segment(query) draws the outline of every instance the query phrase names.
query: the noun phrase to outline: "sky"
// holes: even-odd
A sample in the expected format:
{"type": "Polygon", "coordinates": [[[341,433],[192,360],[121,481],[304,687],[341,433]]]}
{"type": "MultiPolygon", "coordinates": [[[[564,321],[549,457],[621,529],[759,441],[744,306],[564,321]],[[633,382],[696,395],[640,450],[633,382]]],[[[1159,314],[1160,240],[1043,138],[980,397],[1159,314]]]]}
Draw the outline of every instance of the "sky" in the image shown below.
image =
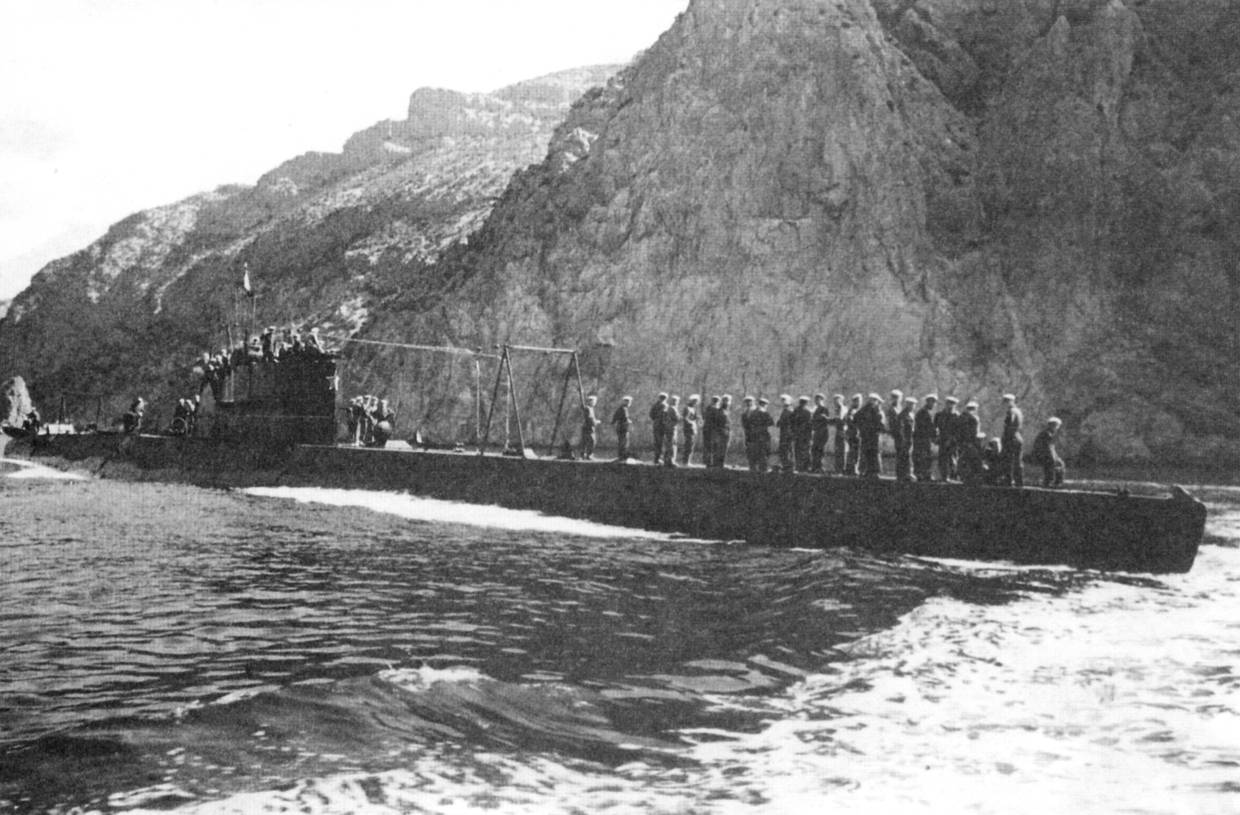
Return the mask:
{"type": "Polygon", "coordinates": [[[654,42],[689,0],[180,0],[0,0],[0,301],[14,296],[45,263],[85,247],[126,215],[229,183],[251,183],[278,163],[310,150],[338,151],[350,135],[382,119],[404,119],[409,93],[421,86],[483,92],[565,68],[625,61],[654,42]]]}

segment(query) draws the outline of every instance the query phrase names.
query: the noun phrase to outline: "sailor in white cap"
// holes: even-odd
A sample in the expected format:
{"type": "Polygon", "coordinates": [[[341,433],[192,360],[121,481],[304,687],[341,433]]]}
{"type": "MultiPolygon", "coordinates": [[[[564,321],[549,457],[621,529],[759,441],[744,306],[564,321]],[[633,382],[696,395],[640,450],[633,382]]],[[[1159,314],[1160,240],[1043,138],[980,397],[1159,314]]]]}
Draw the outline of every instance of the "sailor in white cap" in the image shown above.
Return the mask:
{"type": "Polygon", "coordinates": [[[1002,451],[1001,474],[998,484],[1023,487],[1023,467],[1022,460],[1023,438],[1022,434],[1023,414],[1016,404],[1016,397],[1012,394],[1003,394],[1002,401],[1006,408],[1004,419],[1001,447],[1002,451]]]}

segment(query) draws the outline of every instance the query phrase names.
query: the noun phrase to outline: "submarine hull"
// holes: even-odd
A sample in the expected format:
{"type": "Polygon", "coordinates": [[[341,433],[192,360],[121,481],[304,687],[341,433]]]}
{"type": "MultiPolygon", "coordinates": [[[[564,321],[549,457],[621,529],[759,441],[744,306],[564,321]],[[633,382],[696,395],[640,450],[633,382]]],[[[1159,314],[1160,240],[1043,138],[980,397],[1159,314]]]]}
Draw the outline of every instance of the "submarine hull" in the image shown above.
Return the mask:
{"type": "Polygon", "coordinates": [[[1058,489],[986,487],[798,474],[762,474],[733,469],[668,468],[636,463],[563,461],[456,452],[366,448],[96,433],[54,437],[36,445],[12,438],[9,454],[50,459],[49,463],[90,470],[105,477],[182,482],[206,486],[315,486],[400,491],[428,497],[529,510],[623,526],[760,545],[815,548],[844,547],[928,557],[979,560],[1149,573],[1186,572],[1192,567],[1204,530],[1206,507],[1180,490],[1168,498],[1058,489]]]}

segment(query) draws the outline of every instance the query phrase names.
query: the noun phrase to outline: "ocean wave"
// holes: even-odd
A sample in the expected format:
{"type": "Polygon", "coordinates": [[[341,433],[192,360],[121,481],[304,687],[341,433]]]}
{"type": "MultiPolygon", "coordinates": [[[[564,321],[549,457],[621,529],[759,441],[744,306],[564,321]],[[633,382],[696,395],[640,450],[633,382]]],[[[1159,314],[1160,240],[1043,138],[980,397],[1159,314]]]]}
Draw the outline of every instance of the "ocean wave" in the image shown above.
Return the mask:
{"type": "Polygon", "coordinates": [[[1016,603],[979,605],[937,596],[901,617],[896,625],[840,647],[847,659],[791,688],[782,702],[789,714],[758,733],[698,744],[690,754],[706,771],[701,786],[737,796],[743,789],[774,811],[799,811],[815,800],[829,800],[832,812],[961,811],[1020,813],[1208,811],[1229,788],[1240,760],[1240,674],[1233,657],[1240,626],[1233,613],[1240,596],[1240,552],[1214,548],[1204,551],[1194,574],[1171,577],[1161,588],[1109,580],[1091,582],[1063,595],[1030,594],[1016,603]]]}

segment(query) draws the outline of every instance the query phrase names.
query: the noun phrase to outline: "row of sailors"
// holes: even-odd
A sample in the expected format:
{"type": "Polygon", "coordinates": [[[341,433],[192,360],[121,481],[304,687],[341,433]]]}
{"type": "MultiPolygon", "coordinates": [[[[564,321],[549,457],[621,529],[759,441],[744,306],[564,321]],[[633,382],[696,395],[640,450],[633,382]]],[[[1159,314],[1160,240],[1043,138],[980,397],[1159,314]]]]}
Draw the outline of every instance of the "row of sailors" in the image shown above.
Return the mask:
{"type": "Polygon", "coordinates": [[[195,434],[197,426],[198,414],[201,403],[200,394],[190,398],[179,398],[173,412],[173,416],[169,431],[171,435],[186,436],[191,436],[195,434]]]}
{"type": "MultiPolygon", "coordinates": [[[[829,408],[824,394],[808,397],[781,396],[782,411],[777,419],[766,410],[770,400],[745,396],[740,416],[748,468],[757,472],[767,472],[772,451],[770,429],[778,428],[779,469],[785,472],[825,473],[826,452],[833,431],[833,465],[836,474],[876,478],[883,472],[880,435],[891,435],[895,449],[895,477],[901,481],[930,481],[937,457],[939,480],[1023,486],[1023,417],[1013,394],[1005,394],[1002,438],[987,440],[980,428],[977,401],[970,401],[958,412],[959,399],[950,395],[937,413],[938,395],[926,395],[919,410],[917,400],[894,389],[886,406],[878,394],[855,394],[846,405],[843,395],[835,395],[829,408]]],[[[688,465],[700,434],[704,465],[723,468],[731,435],[731,395],[713,396],[703,408],[700,395],[691,395],[682,408],[679,397],[661,392],[649,410],[654,442],[654,463],[671,467],[688,465]]],[[[1055,448],[1061,420],[1052,416],[1034,441],[1032,459],[1043,468],[1043,486],[1061,486],[1065,467],[1055,448]]],[[[629,459],[632,397],[625,396],[612,416],[620,460],[629,459]]],[[[584,404],[580,451],[582,458],[592,459],[600,421],[595,414],[597,398],[591,395],[584,404]]]]}
{"type": "Polygon", "coordinates": [[[394,432],[396,421],[395,411],[390,408],[388,400],[368,394],[352,397],[346,409],[347,424],[350,440],[355,446],[384,447],[394,432]]]}
{"type": "Polygon", "coordinates": [[[215,387],[226,379],[228,375],[244,366],[252,366],[261,361],[272,363],[300,359],[317,359],[332,356],[325,348],[319,337],[317,328],[311,329],[304,339],[298,331],[287,331],[278,339],[275,326],[269,326],[258,336],[251,336],[248,342],[239,342],[233,349],[221,348],[217,353],[203,352],[196,366],[200,371],[203,383],[215,387]]]}

